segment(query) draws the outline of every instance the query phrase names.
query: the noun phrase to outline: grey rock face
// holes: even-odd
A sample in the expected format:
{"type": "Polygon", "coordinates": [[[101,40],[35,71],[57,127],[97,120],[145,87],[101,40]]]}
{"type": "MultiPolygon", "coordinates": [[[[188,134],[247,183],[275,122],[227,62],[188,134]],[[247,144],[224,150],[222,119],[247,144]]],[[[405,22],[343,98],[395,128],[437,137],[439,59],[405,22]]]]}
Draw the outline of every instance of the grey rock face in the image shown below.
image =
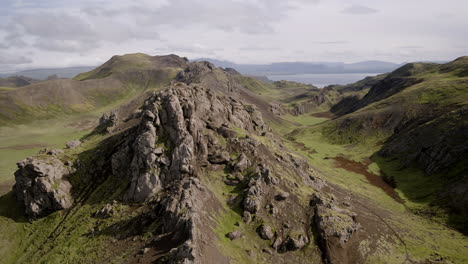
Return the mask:
{"type": "Polygon", "coordinates": [[[25,206],[25,214],[31,219],[35,219],[49,214],[56,211],[72,207],[73,200],[70,194],[71,184],[64,177],[69,174],[70,170],[59,160],[52,157],[48,157],[44,159],[32,158],[28,158],[18,163],[18,169],[15,173],[15,177],[16,181],[15,190],[16,197],[18,201],[25,206]]]}
{"type": "Polygon", "coordinates": [[[79,140],[73,140],[66,142],[66,147],[69,149],[74,149],[81,145],[82,142],[79,140]]]}
{"type": "Polygon", "coordinates": [[[249,165],[249,161],[247,157],[244,153],[242,153],[237,160],[236,164],[234,166],[234,171],[241,172],[245,170],[246,170],[249,165]]]}
{"type": "Polygon", "coordinates": [[[142,202],[153,196],[168,184],[188,176],[197,175],[199,168],[209,163],[214,164],[226,164],[230,162],[230,157],[228,152],[211,146],[213,140],[208,137],[203,131],[209,127],[223,127],[227,129],[231,125],[260,135],[266,128],[258,111],[244,105],[233,98],[220,95],[212,90],[195,85],[189,85],[178,83],[168,89],[155,94],[147,99],[141,111],[142,115],[140,123],[133,134],[119,148],[113,155],[111,163],[113,173],[121,177],[131,176],[131,185],[124,198],[129,201],[142,202]],[[171,153],[164,153],[163,149],[171,149],[171,153]],[[156,146],[158,142],[166,147],[156,146]]]}
{"type": "Polygon", "coordinates": [[[111,133],[117,125],[118,121],[118,117],[116,113],[114,112],[113,112],[109,114],[106,113],[102,115],[99,121],[99,128],[104,131],[108,133],[111,133]]]}
{"type": "Polygon", "coordinates": [[[273,238],[274,234],[270,226],[263,224],[262,224],[258,229],[257,231],[260,237],[265,240],[271,240],[273,238]]]}

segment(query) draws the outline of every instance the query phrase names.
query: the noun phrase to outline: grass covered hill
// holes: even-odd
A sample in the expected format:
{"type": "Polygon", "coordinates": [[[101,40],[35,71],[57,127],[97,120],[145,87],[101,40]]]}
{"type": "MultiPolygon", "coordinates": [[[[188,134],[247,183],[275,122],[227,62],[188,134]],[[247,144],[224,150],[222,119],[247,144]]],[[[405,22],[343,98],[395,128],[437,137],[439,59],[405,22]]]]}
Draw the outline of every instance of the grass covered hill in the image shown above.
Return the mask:
{"type": "MultiPolygon", "coordinates": [[[[330,142],[340,145],[365,145],[374,152],[368,155],[381,162],[395,160],[396,164],[402,171],[406,168],[419,168],[424,176],[400,173],[394,168],[387,173],[386,178],[389,182],[401,188],[415,200],[434,206],[424,212],[433,215],[435,208],[444,208],[451,217],[445,221],[468,233],[464,223],[468,213],[466,206],[468,199],[468,179],[466,178],[468,165],[468,57],[462,57],[445,64],[410,63],[396,70],[373,84],[367,93],[362,98],[346,97],[331,108],[331,112],[340,117],[322,124],[320,129],[324,137],[330,142]]],[[[307,130],[318,130],[317,127],[300,129],[292,134],[296,138],[308,133],[307,130]]]]}
{"type": "Polygon", "coordinates": [[[167,85],[186,64],[186,60],[175,55],[161,56],[151,56],[143,54],[130,54],[122,56],[115,56],[101,66],[92,71],[81,74],[72,79],[51,80],[25,86],[18,89],[3,91],[0,95],[0,126],[4,125],[23,123],[33,120],[48,119],[66,114],[89,112],[103,107],[115,101],[133,97],[146,90],[159,88],[167,85]]]}

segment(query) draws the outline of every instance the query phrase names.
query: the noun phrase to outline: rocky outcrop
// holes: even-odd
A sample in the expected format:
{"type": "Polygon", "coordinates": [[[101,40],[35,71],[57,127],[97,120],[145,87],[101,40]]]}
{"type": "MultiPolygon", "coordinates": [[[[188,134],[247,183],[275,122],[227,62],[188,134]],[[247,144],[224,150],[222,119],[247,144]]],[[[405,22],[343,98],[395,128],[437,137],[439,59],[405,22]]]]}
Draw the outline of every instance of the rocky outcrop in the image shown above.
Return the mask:
{"type": "MultiPolygon", "coordinates": [[[[317,249],[309,251],[303,250],[314,241],[314,230],[318,233],[324,245],[323,250],[330,258],[343,252],[337,248],[345,246],[359,226],[354,220],[350,209],[342,209],[329,199],[317,198],[311,206],[307,203],[310,193],[316,192],[322,194],[326,184],[320,178],[317,171],[309,167],[307,161],[288,151],[281,140],[272,133],[263,120],[262,116],[255,106],[245,104],[234,95],[236,85],[225,79],[223,87],[212,88],[206,87],[221,82],[220,76],[226,73],[207,63],[195,63],[177,77],[180,82],[174,82],[164,91],[150,93],[139,109],[132,109],[131,117],[118,119],[105,116],[100,120],[102,128],[113,135],[106,135],[105,143],[97,148],[98,154],[87,168],[80,167],[90,177],[82,181],[88,189],[111,181],[122,182],[115,199],[139,208],[135,213],[140,215],[111,227],[124,229],[130,226],[153,226],[151,242],[144,245],[145,258],[150,258],[151,252],[157,249],[160,254],[150,261],[157,263],[197,264],[206,263],[229,263],[228,259],[219,252],[215,241],[224,236],[222,243],[239,243],[256,232],[264,240],[263,251],[269,255],[281,258],[281,262],[302,263],[311,254],[318,258],[317,249]],[[228,232],[215,234],[216,217],[228,208],[242,214],[243,223],[235,223],[228,232]],[[221,194],[219,187],[223,182],[235,191],[221,194]],[[131,124],[122,129],[120,125],[127,120],[131,124]],[[216,187],[211,186],[212,181],[216,181],[216,187]]],[[[31,191],[30,200],[53,200],[41,209],[52,211],[68,207],[72,204],[55,204],[63,194],[63,187],[56,196],[48,190],[37,190],[18,179],[17,191],[31,191]]],[[[94,210],[91,217],[100,218],[96,222],[116,221],[123,209],[104,199],[94,210]]],[[[60,180],[60,184],[66,183],[66,175],[71,171],[57,160],[53,160],[54,167],[65,169],[58,178],[48,170],[43,173],[60,180]]],[[[29,171],[24,164],[17,173],[22,175],[29,171]]],[[[128,235],[132,236],[139,231],[132,230],[128,235]]],[[[253,248],[248,255],[255,255],[253,248]]],[[[38,211],[37,217],[45,215],[38,211]]],[[[100,235],[98,230],[92,235],[100,235]]]]}
{"type": "Polygon", "coordinates": [[[274,234],[270,226],[263,224],[256,230],[261,238],[265,240],[271,240],[273,238],[274,234]]]}
{"type": "Polygon", "coordinates": [[[109,114],[105,113],[102,115],[99,121],[99,123],[98,130],[109,133],[113,132],[114,129],[117,125],[118,120],[118,116],[117,113],[113,112],[109,114]]]}
{"type": "Polygon", "coordinates": [[[145,102],[141,121],[134,136],[128,138],[118,151],[112,156],[112,169],[115,174],[124,177],[128,174],[131,178],[131,184],[126,196],[129,201],[141,202],[146,200],[156,193],[169,183],[180,180],[185,177],[197,175],[200,168],[209,162],[213,164],[224,164],[230,161],[229,155],[225,152],[210,147],[209,138],[203,134],[208,127],[215,128],[225,127],[226,121],[239,128],[258,133],[266,132],[266,127],[260,115],[249,106],[244,105],[235,99],[219,95],[211,90],[195,85],[187,85],[179,83],[167,90],[152,96],[145,102]],[[162,153],[161,148],[173,150],[162,153]]]}
{"type": "Polygon", "coordinates": [[[324,257],[324,261],[327,263],[343,263],[343,260],[347,259],[348,242],[360,226],[355,220],[356,215],[349,210],[348,209],[339,207],[334,200],[334,197],[329,198],[315,194],[311,201],[311,205],[314,210],[313,225],[319,236],[319,241],[324,257]]]}
{"type": "Polygon", "coordinates": [[[307,100],[294,104],[292,108],[288,109],[290,114],[297,116],[298,115],[302,115],[316,110],[320,107],[326,106],[326,108],[331,107],[344,97],[342,92],[332,87],[325,87],[327,88],[320,89],[320,91],[314,94],[307,97],[307,100]]]}
{"type": "Polygon", "coordinates": [[[16,183],[14,188],[16,197],[19,203],[25,206],[25,213],[29,218],[34,219],[45,216],[53,212],[72,207],[73,201],[70,193],[71,185],[65,177],[72,171],[67,167],[58,159],[50,157],[44,158],[28,158],[18,163],[18,169],[15,173],[15,177],[16,183]]]}
{"type": "Polygon", "coordinates": [[[74,149],[81,145],[82,142],[79,140],[73,140],[66,142],[66,147],[69,149],[74,149]]]}

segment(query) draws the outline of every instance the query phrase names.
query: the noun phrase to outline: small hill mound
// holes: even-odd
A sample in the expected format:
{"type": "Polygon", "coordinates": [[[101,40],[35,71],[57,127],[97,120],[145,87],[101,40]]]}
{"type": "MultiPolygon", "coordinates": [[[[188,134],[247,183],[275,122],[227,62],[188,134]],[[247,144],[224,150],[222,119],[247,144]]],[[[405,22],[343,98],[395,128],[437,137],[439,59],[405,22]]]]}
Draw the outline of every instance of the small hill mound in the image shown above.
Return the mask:
{"type": "Polygon", "coordinates": [[[181,69],[187,66],[187,60],[176,55],[158,56],[151,56],[144,54],[131,54],[120,56],[115,56],[105,63],[94,70],[79,75],[74,79],[67,79],[51,80],[28,85],[14,90],[8,89],[0,93],[0,126],[15,123],[22,123],[37,119],[48,119],[58,115],[79,113],[92,111],[122,100],[128,100],[147,90],[160,88],[170,83],[181,69]]]}
{"type": "Polygon", "coordinates": [[[136,70],[146,70],[170,68],[186,68],[188,60],[175,55],[153,56],[141,53],[137,53],[135,54],[128,54],[120,56],[114,56],[108,61],[94,70],[77,75],[74,79],[82,81],[92,79],[99,79],[104,78],[116,73],[123,73],[136,70]]]}
{"type": "Polygon", "coordinates": [[[37,80],[28,77],[22,76],[10,76],[12,77],[4,78],[0,78],[0,87],[5,87],[14,88],[26,86],[31,84],[35,82],[37,82],[37,80]]]}

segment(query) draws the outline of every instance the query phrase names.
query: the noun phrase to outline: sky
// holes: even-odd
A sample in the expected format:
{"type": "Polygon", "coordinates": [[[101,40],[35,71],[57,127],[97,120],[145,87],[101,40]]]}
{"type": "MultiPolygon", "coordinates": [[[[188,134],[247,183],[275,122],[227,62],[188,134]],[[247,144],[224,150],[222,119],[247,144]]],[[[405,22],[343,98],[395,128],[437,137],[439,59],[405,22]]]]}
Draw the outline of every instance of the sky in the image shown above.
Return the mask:
{"type": "Polygon", "coordinates": [[[468,0],[233,0],[10,0],[0,0],[0,72],[12,71],[24,69],[99,65],[114,55],[141,52],[152,55],[175,54],[193,59],[203,57],[232,61],[238,63],[266,63],[292,61],[315,62],[354,62],[370,60],[379,60],[399,63],[415,61],[447,61],[468,54],[468,0]]]}

